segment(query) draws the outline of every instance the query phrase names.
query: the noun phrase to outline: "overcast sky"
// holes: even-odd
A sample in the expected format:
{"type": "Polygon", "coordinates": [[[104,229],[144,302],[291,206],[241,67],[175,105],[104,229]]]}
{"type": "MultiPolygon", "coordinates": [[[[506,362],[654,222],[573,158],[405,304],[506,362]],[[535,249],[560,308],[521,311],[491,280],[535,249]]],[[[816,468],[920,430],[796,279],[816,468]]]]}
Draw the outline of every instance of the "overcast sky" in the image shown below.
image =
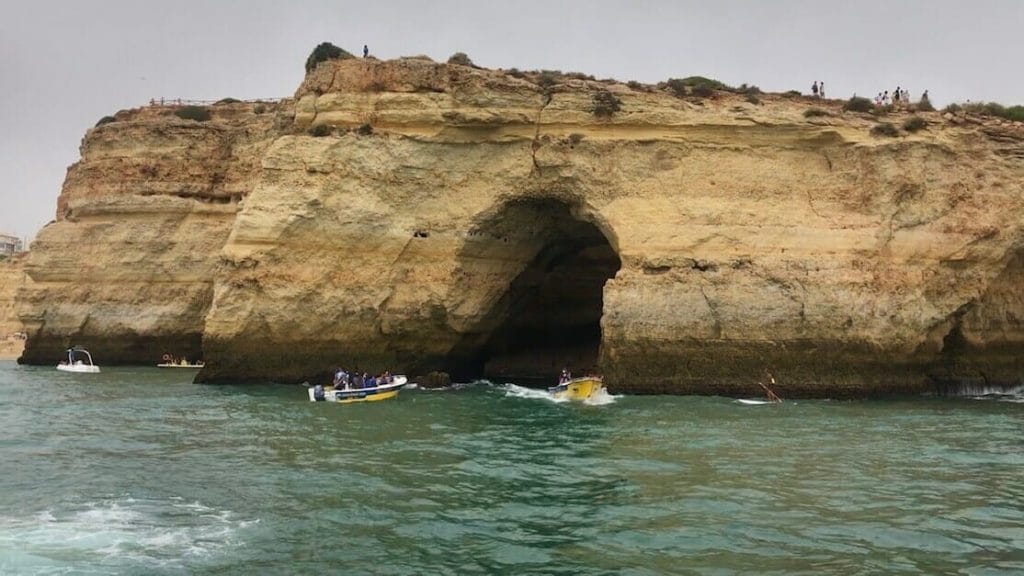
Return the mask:
{"type": "Polygon", "coordinates": [[[78,147],[84,132],[103,116],[162,97],[199,99],[280,97],[292,95],[302,78],[304,61],[317,42],[330,41],[357,54],[365,43],[379,59],[421,54],[443,61],[456,51],[466,52],[476,64],[491,68],[556,69],[651,83],[674,77],[705,75],[732,84],[750,83],[771,91],[808,90],[813,80],[825,81],[830,96],[870,95],[902,85],[916,98],[927,88],[936,104],[967,100],[993,100],[1008,104],[1024,104],[1024,79],[1018,62],[1024,51],[1024,0],[788,0],[486,1],[206,0],[0,0],[0,231],[31,238],[52,217],[66,168],[78,159],[78,147]]]}

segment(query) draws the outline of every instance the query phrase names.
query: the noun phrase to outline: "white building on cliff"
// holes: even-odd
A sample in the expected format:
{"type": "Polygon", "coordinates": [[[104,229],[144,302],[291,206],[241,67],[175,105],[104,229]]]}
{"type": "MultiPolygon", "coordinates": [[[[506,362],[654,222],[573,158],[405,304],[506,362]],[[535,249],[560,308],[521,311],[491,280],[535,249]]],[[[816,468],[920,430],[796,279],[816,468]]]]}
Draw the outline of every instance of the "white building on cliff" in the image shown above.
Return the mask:
{"type": "Polygon", "coordinates": [[[10,257],[23,251],[23,243],[21,239],[15,236],[0,234],[0,256],[6,257],[10,257]]]}

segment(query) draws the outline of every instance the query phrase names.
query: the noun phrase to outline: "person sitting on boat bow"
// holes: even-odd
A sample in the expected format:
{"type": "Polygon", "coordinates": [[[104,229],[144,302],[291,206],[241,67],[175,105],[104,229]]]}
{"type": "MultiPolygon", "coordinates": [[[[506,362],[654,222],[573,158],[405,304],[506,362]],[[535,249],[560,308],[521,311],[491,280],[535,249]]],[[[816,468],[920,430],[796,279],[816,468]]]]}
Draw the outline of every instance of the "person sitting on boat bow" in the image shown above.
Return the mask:
{"type": "Polygon", "coordinates": [[[571,374],[568,368],[563,368],[560,374],[559,381],[559,385],[565,384],[571,380],[571,374]]]}

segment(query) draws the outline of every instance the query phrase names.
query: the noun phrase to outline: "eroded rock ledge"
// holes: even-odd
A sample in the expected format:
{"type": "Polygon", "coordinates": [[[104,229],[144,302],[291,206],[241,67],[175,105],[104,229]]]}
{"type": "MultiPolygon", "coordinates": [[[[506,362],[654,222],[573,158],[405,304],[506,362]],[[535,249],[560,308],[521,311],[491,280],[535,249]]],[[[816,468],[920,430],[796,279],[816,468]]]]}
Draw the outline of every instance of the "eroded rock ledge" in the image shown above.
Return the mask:
{"type": "Polygon", "coordinates": [[[39,235],[26,268],[34,283],[20,295],[19,309],[31,335],[23,361],[48,363],[70,342],[91,345],[101,362],[152,362],[166,349],[206,357],[201,381],[300,380],[319,377],[335,365],[421,374],[443,369],[458,377],[550,377],[564,365],[599,368],[614,389],[629,392],[747,394],[770,370],[784,395],[838,396],[921,391],[949,381],[1020,383],[1024,374],[1024,130],[1017,124],[925,114],[927,130],[894,138],[873,138],[871,115],[840,112],[840,104],[764,95],[759,105],[723,91],[700,101],[614,83],[572,80],[544,87],[506,73],[411,59],[384,62],[367,59],[324,62],[308,75],[292,100],[256,115],[253,104],[230,104],[205,123],[180,120],[155,107],[126,113],[88,133],[59,200],[58,220],[39,235]],[[606,119],[593,115],[593,95],[607,89],[621,101],[621,110],[606,119]],[[802,113],[813,104],[832,115],[808,119],[802,113]]]}

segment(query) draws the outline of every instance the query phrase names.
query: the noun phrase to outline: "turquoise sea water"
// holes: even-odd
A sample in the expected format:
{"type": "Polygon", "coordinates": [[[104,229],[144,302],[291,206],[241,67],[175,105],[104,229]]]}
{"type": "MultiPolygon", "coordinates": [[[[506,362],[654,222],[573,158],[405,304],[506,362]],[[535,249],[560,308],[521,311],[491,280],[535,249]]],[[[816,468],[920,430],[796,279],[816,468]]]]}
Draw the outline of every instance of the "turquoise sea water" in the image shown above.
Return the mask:
{"type": "Polygon", "coordinates": [[[715,397],[619,397],[596,407],[555,403],[543,393],[513,386],[481,383],[439,391],[406,390],[394,401],[348,406],[308,402],[304,387],[263,385],[223,387],[192,385],[187,373],[144,368],[105,369],[101,375],[72,375],[0,362],[0,574],[1024,574],[1024,398],[919,398],[883,401],[802,401],[753,408],[715,397]]]}

